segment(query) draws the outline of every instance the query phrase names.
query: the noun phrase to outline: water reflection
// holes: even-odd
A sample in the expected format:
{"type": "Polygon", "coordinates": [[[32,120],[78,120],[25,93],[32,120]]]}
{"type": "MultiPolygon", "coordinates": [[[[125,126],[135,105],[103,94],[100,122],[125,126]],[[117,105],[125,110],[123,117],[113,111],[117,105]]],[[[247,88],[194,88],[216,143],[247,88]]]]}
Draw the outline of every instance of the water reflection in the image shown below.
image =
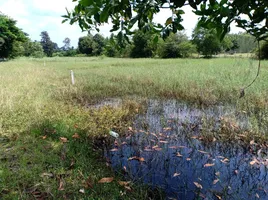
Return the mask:
{"type": "Polygon", "coordinates": [[[248,153],[248,148],[232,143],[228,144],[215,141],[205,144],[200,138],[201,132],[207,131],[211,132],[216,131],[220,128],[220,118],[234,116],[240,130],[245,130],[251,126],[245,115],[236,113],[233,108],[217,107],[204,109],[190,108],[183,104],[172,101],[164,102],[154,101],[150,101],[146,115],[138,117],[126,138],[121,138],[107,154],[114,168],[120,171],[124,170],[127,178],[154,186],[163,187],[169,199],[264,199],[268,199],[268,162],[267,149],[262,148],[256,149],[255,153],[248,153]],[[212,122],[213,126],[204,126],[203,120],[212,122]]]}

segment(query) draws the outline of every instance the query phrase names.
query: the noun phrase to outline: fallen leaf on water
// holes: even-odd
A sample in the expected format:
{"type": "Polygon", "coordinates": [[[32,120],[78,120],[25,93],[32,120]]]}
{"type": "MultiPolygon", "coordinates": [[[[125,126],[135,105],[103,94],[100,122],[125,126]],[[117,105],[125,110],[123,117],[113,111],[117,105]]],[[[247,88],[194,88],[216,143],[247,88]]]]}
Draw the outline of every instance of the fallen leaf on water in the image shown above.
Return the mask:
{"type": "Polygon", "coordinates": [[[128,128],[129,131],[133,131],[133,128],[132,127],[128,127],[128,128]]]}
{"type": "Polygon", "coordinates": [[[201,150],[198,150],[199,152],[204,154],[208,154],[209,153],[201,150]]]}
{"type": "Polygon", "coordinates": [[[215,179],[213,182],[214,186],[219,180],[219,179],[215,179]]]}
{"type": "Polygon", "coordinates": [[[145,146],[144,151],[151,151],[153,150],[147,147],[146,148],[145,146]]]}
{"type": "Polygon", "coordinates": [[[220,172],[216,172],[215,174],[216,176],[220,176],[220,172]]]}
{"type": "Polygon", "coordinates": [[[118,151],[118,149],[116,148],[114,148],[109,151],[113,152],[118,151]]]}
{"type": "Polygon", "coordinates": [[[255,196],[258,198],[260,198],[258,194],[257,192],[255,196]]]}
{"type": "Polygon", "coordinates": [[[239,172],[240,171],[236,170],[233,172],[237,175],[239,172]]]}
{"type": "Polygon", "coordinates": [[[68,139],[64,137],[60,137],[60,141],[64,143],[68,142],[68,139]]]}
{"type": "Polygon", "coordinates": [[[160,140],[159,143],[162,143],[167,144],[168,142],[169,141],[160,140]]]}
{"type": "Polygon", "coordinates": [[[205,167],[210,167],[215,165],[215,163],[208,163],[203,166],[205,167]]]}
{"type": "Polygon", "coordinates": [[[192,159],[190,158],[186,158],[187,161],[190,161],[192,159]]]}
{"type": "Polygon", "coordinates": [[[181,155],[178,151],[176,156],[178,157],[182,157],[184,155],[181,155]]]}
{"type": "Polygon", "coordinates": [[[173,177],[179,176],[181,174],[179,173],[174,173],[173,177]]]}
{"type": "Polygon", "coordinates": [[[178,148],[186,148],[186,146],[178,146],[178,148]]]}
{"type": "Polygon", "coordinates": [[[132,182],[128,181],[118,181],[118,184],[122,186],[127,186],[132,182]]]}
{"type": "Polygon", "coordinates": [[[168,130],[172,130],[172,128],[170,127],[167,127],[163,128],[163,130],[168,131],[168,130]]]}
{"type": "Polygon", "coordinates": [[[225,159],[224,158],[226,157],[221,156],[217,156],[217,158],[225,159]]]}
{"type": "Polygon", "coordinates": [[[83,194],[85,194],[85,190],[84,189],[80,189],[79,192],[83,194]]]}
{"type": "Polygon", "coordinates": [[[137,160],[141,162],[144,162],[146,160],[142,157],[139,157],[136,156],[128,158],[128,160],[137,160]]]}
{"type": "Polygon", "coordinates": [[[163,149],[159,147],[155,148],[154,149],[154,150],[159,151],[161,151],[163,149]]]}
{"type": "Polygon", "coordinates": [[[194,139],[198,139],[198,136],[193,136],[190,138],[194,139]]]}
{"type": "Polygon", "coordinates": [[[220,200],[222,199],[220,196],[215,194],[216,197],[220,200]]]}
{"type": "Polygon", "coordinates": [[[201,193],[198,195],[204,199],[207,197],[203,194],[201,193]]]}
{"type": "Polygon", "coordinates": [[[193,182],[197,188],[198,188],[202,189],[202,185],[196,182],[193,182]]]}
{"type": "Polygon", "coordinates": [[[126,173],[127,169],[125,165],[123,168],[126,173]]]}
{"type": "Polygon", "coordinates": [[[223,163],[228,163],[229,161],[229,159],[225,158],[220,161],[223,163]]]}
{"type": "Polygon", "coordinates": [[[109,183],[113,181],[115,179],[112,177],[106,177],[101,179],[97,182],[100,183],[109,183]]]}
{"type": "Polygon", "coordinates": [[[80,137],[76,132],[72,137],[72,138],[77,139],[81,138],[80,137]]]}
{"type": "Polygon", "coordinates": [[[258,162],[255,160],[254,160],[250,162],[250,165],[253,165],[258,162]]]}

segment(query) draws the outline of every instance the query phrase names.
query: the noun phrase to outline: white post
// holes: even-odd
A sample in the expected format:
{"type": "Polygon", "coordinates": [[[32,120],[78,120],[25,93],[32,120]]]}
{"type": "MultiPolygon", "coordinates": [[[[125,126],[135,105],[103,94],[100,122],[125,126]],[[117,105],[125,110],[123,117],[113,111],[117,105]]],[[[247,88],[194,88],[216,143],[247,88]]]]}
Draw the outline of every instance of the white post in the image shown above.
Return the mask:
{"type": "Polygon", "coordinates": [[[74,73],[72,69],[70,72],[71,76],[71,81],[73,86],[75,84],[74,73]]]}

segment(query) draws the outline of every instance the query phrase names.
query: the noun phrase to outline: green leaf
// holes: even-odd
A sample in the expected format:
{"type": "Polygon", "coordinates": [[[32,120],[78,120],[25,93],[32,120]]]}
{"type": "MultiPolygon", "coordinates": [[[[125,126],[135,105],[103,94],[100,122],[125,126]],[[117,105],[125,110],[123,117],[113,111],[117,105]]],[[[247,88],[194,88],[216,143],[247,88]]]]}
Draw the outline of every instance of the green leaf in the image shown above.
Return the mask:
{"type": "Polygon", "coordinates": [[[165,25],[167,26],[172,23],[173,19],[172,21],[172,17],[170,17],[166,20],[165,25]]]}
{"type": "Polygon", "coordinates": [[[172,0],[169,2],[173,2],[175,6],[176,7],[180,7],[184,6],[186,0],[172,0]]]}
{"type": "Polygon", "coordinates": [[[70,19],[64,19],[64,21],[63,19],[61,23],[64,23],[70,19]]]}
{"type": "Polygon", "coordinates": [[[197,5],[196,4],[193,0],[189,0],[189,3],[192,8],[197,9],[197,5]]]}

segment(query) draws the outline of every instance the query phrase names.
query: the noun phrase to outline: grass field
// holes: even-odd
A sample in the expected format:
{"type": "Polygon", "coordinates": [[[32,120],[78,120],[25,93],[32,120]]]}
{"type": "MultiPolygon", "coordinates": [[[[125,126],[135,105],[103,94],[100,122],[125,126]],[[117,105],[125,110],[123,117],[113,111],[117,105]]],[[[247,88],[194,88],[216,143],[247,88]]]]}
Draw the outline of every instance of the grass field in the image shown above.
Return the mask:
{"type": "MultiPolygon", "coordinates": [[[[253,116],[262,116],[262,124],[268,124],[267,108],[268,104],[268,61],[263,61],[260,75],[256,82],[247,90],[244,98],[239,99],[240,90],[254,79],[257,71],[257,61],[245,58],[185,59],[169,59],[165,60],[155,59],[115,59],[100,57],[98,58],[67,58],[21,59],[0,63],[0,191],[0,199],[35,199],[44,197],[50,199],[81,199],[85,197],[89,199],[122,199],[153,198],[153,193],[144,186],[139,187],[131,183],[130,187],[118,184],[122,177],[114,174],[100,156],[101,152],[92,145],[100,141],[109,143],[108,131],[112,128],[121,133],[129,126],[135,113],[140,111],[142,106],[138,103],[137,99],[148,99],[152,98],[169,99],[175,99],[203,106],[232,104],[239,110],[243,111],[253,116]],[[119,108],[104,107],[98,110],[89,109],[88,105],[94,104],[106,98],[123,98],[123,106],[119,108]],[[115,177],[115,181],[108,183],[97,183],[102,177],[115,177]],[[71,85],[70,70],[75,72],[75,85],[71,85]]],[[[256,127],[255,132],[259,131],[256,127]]]]}

